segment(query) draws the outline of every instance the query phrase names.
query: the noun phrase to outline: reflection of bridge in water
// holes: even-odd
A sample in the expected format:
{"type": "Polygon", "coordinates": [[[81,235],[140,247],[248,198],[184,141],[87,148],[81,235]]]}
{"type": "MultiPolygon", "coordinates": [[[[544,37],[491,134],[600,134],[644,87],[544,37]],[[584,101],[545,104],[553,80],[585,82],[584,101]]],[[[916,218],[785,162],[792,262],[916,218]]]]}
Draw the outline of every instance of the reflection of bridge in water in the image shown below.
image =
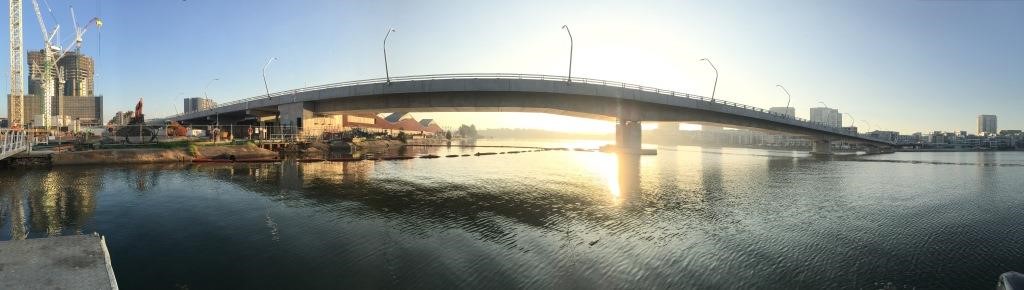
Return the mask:
{"type": "Polygon", "coordinates": [[[594,79],[573,78],[571,83],[559,76],[513,74],[460,74],[456,75],[429,75],[391,78],[391,82],[381,79],[346,82],[292,90],[225,103],[215,108],[171,116],[170,120],[179,121],[189,124],[235,123],[272,124],[311,128],[313,119],[318,116],[351,113],[374,113],[392,111],[442,112],[537,112],[616,121],[616,144],[623,153],[640,153],[641,122],[682,122],[718,124],[731,127],[789,133],[806,136],[813,140],[813,153],[830,154],[832,141],[862,144],[870,150],[889,150],[894,144],[889,141],[863,136],[848,130],[723,100],[635,85],[594,79]]]}

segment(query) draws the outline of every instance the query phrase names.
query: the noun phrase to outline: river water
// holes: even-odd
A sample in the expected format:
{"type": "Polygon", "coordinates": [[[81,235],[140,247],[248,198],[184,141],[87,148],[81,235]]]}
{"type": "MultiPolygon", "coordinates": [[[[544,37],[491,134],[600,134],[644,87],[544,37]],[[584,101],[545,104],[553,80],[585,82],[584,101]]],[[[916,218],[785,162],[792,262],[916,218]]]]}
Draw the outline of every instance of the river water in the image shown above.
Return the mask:
{"type": "MultiPolygon", "coordinates": [[[[119,285],[125,289],[202,288],[688,288],[993,288],[998,273],[1024,269],[1024,152],[904,153],[824,160],[791,151],[661,146],[657,156],[629,157],[574,150],[394,161],[245,164],[191,164],[78,167],[0,171],[0,240],[31,238],[96,232],[106,235],[119,285]]],[[[463,154],[520,150],[505,148],[440,148],[407,149],[401,154],[463,154]]],[[[521,145],[593,148],[605,142],[569,141],[523,141],[521,145]]],[[[510,144],[506,141],[481,141],[478,145],[510,144]]]]}

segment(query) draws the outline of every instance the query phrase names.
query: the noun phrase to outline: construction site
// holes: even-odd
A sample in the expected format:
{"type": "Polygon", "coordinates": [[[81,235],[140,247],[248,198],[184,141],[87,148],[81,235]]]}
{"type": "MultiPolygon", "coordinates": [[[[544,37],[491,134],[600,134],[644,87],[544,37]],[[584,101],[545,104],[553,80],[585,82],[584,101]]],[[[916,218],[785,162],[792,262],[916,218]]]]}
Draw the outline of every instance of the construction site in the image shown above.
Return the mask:
{"type": "MultiPolygon", "coordinates": [[[[80,27],[73,8],[69,8],[74,27],[70,42],[65,44],[58,43],[62,38],[60,25],[55,23],[52,27],[47,25],[38,1],[32,1],[33,10],[40,27],[43,41],[41,49],[25,53],[22,16],[23,4],[21,0],[11,0],[10,5],[10,59],[8,109],[9,126],[13,129],[30,129],[36,132],[64,132],[75,131],[82,127],[102,125],[103,115],[103,97],[95,93],[95,62],[93,58],[82,53],[83,37],[90,27],[102,28],[102,19],[93,18],[80,27]]],[[[44,1],[46,11],[53,17],[53,10],[44,1]]]]}

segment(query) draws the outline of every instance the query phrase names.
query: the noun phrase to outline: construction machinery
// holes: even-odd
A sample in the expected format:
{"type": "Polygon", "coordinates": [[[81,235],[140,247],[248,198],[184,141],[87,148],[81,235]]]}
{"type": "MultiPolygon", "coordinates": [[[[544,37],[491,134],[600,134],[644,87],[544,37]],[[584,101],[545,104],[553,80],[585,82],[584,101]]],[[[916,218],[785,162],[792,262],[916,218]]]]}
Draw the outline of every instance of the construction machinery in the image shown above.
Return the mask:
{"type": "MultiPolygon", "coordinates": [[[[72,7],[71,12],[75,27],[75,36],[73,42],[62,47],[54,43],[58,40],[60,25],[56,23],[52,31],[48,29],[43,18],[38,1],[32,0],[33,8],[42,33],[44,43],[41,73],[36,76],[40,80],[43,100],[42,105],[43,125],[49,131],[52,121],[52,100],[55,95],[54,72],[57,68],[58,61],[62,58],[73,48],[78,51],[82,44],[82,37],[87,30],[89,25],[94,25],[99,29],[103,23],[99,18],[94,18],[79,28],[72,7]]],[[[21,34],[22,29],[21,22],[21,0],[11,0],[11,96],[11,119],[13,124],[21,125],[25,123],[22,79],[23,57],[23,50],[21,34]]]]}
{"type": "Polygon", "coordinates": [[[8,117],[12,128],[19,128],[24,122],[23,102],[24,86],[25,80],[23,75],[24,61],[24,57],[22,31],[22,0],[10,0],[9,11],[9,16],[10,24],[9,28],[10,44],[10,70],[9,74],[10,88],[8,117]]]}

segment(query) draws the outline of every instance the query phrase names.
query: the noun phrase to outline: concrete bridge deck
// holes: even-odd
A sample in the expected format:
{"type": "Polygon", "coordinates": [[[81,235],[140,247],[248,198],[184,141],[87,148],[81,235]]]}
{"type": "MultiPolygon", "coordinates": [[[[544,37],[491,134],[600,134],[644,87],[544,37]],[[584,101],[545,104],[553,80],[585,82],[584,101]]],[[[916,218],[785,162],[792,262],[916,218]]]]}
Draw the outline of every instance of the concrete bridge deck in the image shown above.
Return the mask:
{"type": "Polygon", "coordinates": [[[215,117],[219,121],[274,116],[282,125],[300,125],[301,120],[319,115],[362,112],[372,113],[398,111],[435,112],[538,112],[617,121],[619,133],[617,140],[620,146],[639,146],[640,123],[649,121],[718,124],[730,127],[782,132],[808,136],[815,141],[815,152],[827,154],[829,142],[841,140],[851,143],[859,143],[878,148],[888,148],[894,146],[893,142],[863,136],[843,129],[728,101],[649,87],[595,79],[573,78],[571,82],[560,76],[517,74],[448,74],[399,77],[393,77],[389,83],[386,79],[360,80],[291,90],[229,102],[211,109],[171,116],[167,119],[189,123],[212,123],[215,117]]]}

